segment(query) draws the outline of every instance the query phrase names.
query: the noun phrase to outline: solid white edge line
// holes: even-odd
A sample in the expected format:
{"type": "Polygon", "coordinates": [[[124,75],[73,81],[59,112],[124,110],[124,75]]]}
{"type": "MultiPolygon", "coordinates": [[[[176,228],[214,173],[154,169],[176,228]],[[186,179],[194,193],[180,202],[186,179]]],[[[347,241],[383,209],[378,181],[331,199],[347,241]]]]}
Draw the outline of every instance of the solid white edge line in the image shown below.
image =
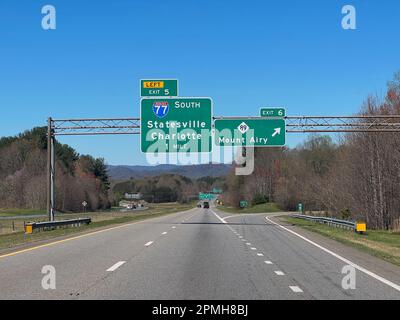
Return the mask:
{"type": "Polygon", "coordinates": [[[236,217],[252,216],[261,216],[265,213],[255,213],[251,214],[239,214],[228,216],[224,218],[223,219],[225,220],[236,217]]]}
{"type": "MultiPolygon", "coordinates": [[[[227,222],[212,210],[210,210],[223,224],[227,224],[227,222]]],[[[232,229],[231,229],[232,231],[234,230],[232,229]]]]}
{"type": "Polygon", "coordinates": [[[153,243],[153,241],[150,241],[145,244],[146,247],[152,245],[153,243]]]}
{"type": "Polygon", "coordinates": [[[360,271],[385,284],[389,286],[398,291],[400,291],[400,285],[399,285],[388,280],[362,267],[343,257],[326,248],[299,234],[294,231],[287,228],[271,220],[267,217],[265,217],[266,220],[273,224],[274,224],[298,237],[320,249],[342,261],[360,271]]]}
{"type": "Polygon", "coordinates": [[[108,269],[105,271],[109,272],[113,272],[114,271],[125,263],[127,261],[120,261],[116,263],[108,269]]]}

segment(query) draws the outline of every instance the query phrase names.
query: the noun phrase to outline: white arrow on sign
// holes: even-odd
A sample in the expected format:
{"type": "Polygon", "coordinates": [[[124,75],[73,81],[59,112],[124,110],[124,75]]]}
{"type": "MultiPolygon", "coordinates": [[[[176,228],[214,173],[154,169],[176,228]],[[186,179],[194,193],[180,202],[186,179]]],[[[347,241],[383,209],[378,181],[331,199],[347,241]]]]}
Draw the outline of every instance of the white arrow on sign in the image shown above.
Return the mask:
{"type": "Polygon", "coordinates": [[[86,207],[88,203],[85,201],[81,203],[83,204],[82,205],[85,207],[86,207]]]}
{"type": "Polygon", "coordinates": [[[281,128],[275,128],[274,130],[274,134],[273,132],[272,137],[275,137],[276,135],[281,133],[281,128]]]}

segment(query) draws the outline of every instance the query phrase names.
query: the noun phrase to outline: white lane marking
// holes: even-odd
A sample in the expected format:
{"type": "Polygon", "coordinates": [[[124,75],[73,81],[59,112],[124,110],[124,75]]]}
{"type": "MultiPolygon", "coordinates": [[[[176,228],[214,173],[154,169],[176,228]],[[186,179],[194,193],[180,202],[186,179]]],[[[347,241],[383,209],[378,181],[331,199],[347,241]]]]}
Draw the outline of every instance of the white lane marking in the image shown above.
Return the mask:
{"type": "Polygon", "coordinates": [[[274,264],[270,261],[265,261],[266,264],[270,265],[274,264]]]}
{"type": "Polygon", "coordinates": [[[275,275],[283,276],[284,274],[284,272],[280,271],[273,271],[277,274],[275,275]]]}
{"type": "Polygon", "coordinates": [[[243,236],[239,236],[240,239],[243,239],[243,236]]]}
{"type": "Polygon", "coordinates": [[[176,227],[177,226],[172,226],[172,229],[175,229],[176,227]]]}
{"type": "Polygon", "coordinates": [[[257,253],[257,256],[261,256],[259,257],[265,256],[261,253],[257,253]]]}
{"type": "MultiPolygon", "coordinates": [[[[227,222],[212,210],[210,210],[222,223],[226,224],[227,222]]],[[[232,231],[234,230],[232,229],[231,229],[232,231]]]]}
{"type": "Polygon", "coordinates": [[[229,216],[222,218],[225,220],[236,217],[254,216],[261,216],[265,214],[266,213],[255,213],[251,214],[237,214],[229,216]]]}
{"type": "Polygon", "coordinates": [[[125,263],[127,262],[125,261],[119,261],[108,269],[105,271],[109,272],[113,272],[114,271],[125,263]]]}
{"type": "Polygon", "coordinates": [[[388,280],[362,267],[343,257],[324,247],[295,232],[271,220],[267,217],[266,216],[266,220],[273,224],[274,224],[287,231],[309,243],[313,245],[331,255],[342,261],[348,265],[350,265],[362,272],[383,283],[389,286],[398,291],[400,291],[400,285],[399,285],[388,280]]]}
{"type": "Polygon", "coordinates": [[[41,245],[36,246],[21,250],[12,252],[7,254],[0,255],[0,259],[2,258],[11,257],[20,254],[40,249],[68,242],[73,240],[77,240],[82,238],[91,236],[123,228],[126,228],[131,226],[148,222],[148,221],[161,220],[167,217],[174,216],[180,214],[187,213],[192,211],[197,210],[197,208],[193,208],[188,210],[176,212],[162,217],[151,218],[136,222],[123,224],[119,226],[106,228],[101,230],[91,232],[77,236],[75,236],[61,240],[51,242],[41,245]]]}
{"type": "Polygon", "coordinates": [[[244,242],[248,241],[246,239],[242,239],[243,243],[244,242]]]}
{"type": "Polygon", "coordinates": [[[153,241],[150,241],[145,244],[146,247],[152,245],[153,243],[153,241]]]}
{"type": "Polygon", "coordinates": [[[297,293],[301,293],[304,291],[297,286],[289,286],[289,287],[293,292],[297,293]]]}
{"type": "Polygon", "coordinates": [[[252,247],[251,250],[258,250],[254,247],[252,247]]]}
{"type": "Polygon", "coordinates": [[[246,245],[251,246],[251,243],[247,242],[249,243],[246,243],[246,245]]]}
{"type": "Polygon", "coordinates": [[[162,235],[168,234],[167,233],[167,232],[163,232],[162,235]]]}

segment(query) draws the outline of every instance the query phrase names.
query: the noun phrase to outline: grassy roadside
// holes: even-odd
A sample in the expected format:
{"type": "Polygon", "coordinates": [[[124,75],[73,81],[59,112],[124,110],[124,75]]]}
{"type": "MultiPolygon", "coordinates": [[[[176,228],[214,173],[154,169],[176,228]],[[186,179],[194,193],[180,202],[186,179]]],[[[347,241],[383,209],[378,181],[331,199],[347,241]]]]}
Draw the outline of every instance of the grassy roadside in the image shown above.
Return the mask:
{"type": "Polygon", "coordinates": [[[24,215],[39,215],[46,214],[46,212],[45,210],[27,209],[0,209],[0,217],[18,216],[19,215],[23,216],[24,215]]]}
{"type": "MultiPolygon", "coordinates": [[[[25,244],[29,244],[45,240],[76,234],[80,234],[95,230],[96,229],[103,228],[110,226],[134,222],[163,216],[169,214],[190,209],[195,206],[194,203],[182,205],[174,203],[175,204],[154,204],[147,210],[134,213],[121,213],[117,214],[113,213],[113,215],[104,213],[101,216],[107,216],[109,219],[100,219],[100,213],[97,217],[92,219],[91,225],[72,228],[63,228],[50,231],[46,231],[36,232],[30,235],[27,235],[23,232],[17,232],[8,234],[0,235],[0,250],[2,250],[25,244]]],[[[91,216],[88,212],[85,216],[91,216]]]]}
{"type": "Polygon", "coordinates": [[[331,227],[310,221],[303,220],[284,216],[282,219],[291,224],[319,234],[356,248],[394,264],[400,266],[400,232],[394,232],[375,230],[369,230],[366,235],[360,235],[351,230],[347,230],[331,227]]]}
{"type": "Polygon", "coordinates": [[[237,208],[225,206],[217,206],[217,209],[229,213],[239,214],[254,213],[270,213],[279,212],[281,211],[275,203],[264,203],[266,204],[261,204],[246,208],[240,209],[242,208],[237,208]]]}

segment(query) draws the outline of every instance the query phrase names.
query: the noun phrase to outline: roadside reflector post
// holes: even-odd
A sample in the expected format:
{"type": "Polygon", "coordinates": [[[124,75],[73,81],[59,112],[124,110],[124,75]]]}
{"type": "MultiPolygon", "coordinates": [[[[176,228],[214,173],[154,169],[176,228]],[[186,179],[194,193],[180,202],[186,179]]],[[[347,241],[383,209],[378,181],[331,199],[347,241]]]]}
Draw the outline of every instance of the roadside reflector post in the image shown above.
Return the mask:
{"type": "Polygon", "coordinates": [[[28,234],[32,234],[33,230],[32,225],[28,224],[25,226],[25,233],[28,234]]]}
{"type": "Polygon", "coordinates": [[[366,223],[364,222],[356,222],[356,229],[355,231],[359,234],[365,234],[366,230],[366,223]]]}

